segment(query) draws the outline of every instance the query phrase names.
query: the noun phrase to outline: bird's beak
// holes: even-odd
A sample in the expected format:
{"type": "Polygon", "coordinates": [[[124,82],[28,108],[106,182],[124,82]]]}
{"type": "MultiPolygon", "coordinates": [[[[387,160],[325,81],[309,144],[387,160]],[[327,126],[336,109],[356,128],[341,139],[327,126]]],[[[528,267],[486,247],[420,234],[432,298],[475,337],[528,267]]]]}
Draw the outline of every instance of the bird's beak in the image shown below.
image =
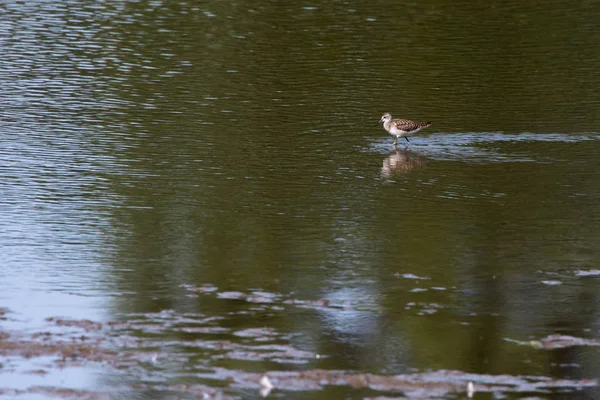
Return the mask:
{"type": "Polygon", "coordinates": [[[381,119],[377,122],[375,126],[378,126],[381,122],[382,124],[383,119],[384,118],[381,119]]]}

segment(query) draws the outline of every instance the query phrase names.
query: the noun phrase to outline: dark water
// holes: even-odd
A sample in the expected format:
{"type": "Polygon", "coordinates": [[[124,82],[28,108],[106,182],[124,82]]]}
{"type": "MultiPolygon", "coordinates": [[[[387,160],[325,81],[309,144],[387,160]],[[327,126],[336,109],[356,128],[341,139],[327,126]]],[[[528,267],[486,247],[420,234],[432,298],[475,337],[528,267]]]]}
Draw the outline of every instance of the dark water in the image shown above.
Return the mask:
{"type": "Polygon", "coordinates": [[[432,1],[419,2],[144,2],[4,2],[0,7],[0,306],[7,310],[2,330],[18,337],[48,330],[68,336],[80,334],[76,327],[55,326],[50,317],[126,324],[122,329],[96,332],[103,347],[136,352],[136,367],[117,368],[94,362],[57,368],[52,354],[34,358],[4,353],[0,375],[0,392],[8,396],[50,398],[53,394],[27,389],[42,386],[108,393],[116,390],[122,398],[195,396],[215,389],[219,396],[257,399],[260,373],[274,375],[274,398],[466,397],[462,390],[421,387],[417,390],[372,382],[389,375],[432,373],[422,379],[464,387],[474,380],[477,398],[600,398],[594,379],[600,375],[600,173],[600,73],[600,3],[512,1],[497,4],[432,1]],[[386,110],[399,117],[433,121],[433,125],[414,137],[410,149],[392,149],[393,138],[374,124],[386,110]],[[372,374],[371,384],[340,383],[311,388],[312,376],[292,385],[277,373],[319,370],[372,374]],[[529,385],[529,378],[565,381],[547,389],[529,385]],[[443,371],[455,371],[459,376],[441,379],[443,371]]]}

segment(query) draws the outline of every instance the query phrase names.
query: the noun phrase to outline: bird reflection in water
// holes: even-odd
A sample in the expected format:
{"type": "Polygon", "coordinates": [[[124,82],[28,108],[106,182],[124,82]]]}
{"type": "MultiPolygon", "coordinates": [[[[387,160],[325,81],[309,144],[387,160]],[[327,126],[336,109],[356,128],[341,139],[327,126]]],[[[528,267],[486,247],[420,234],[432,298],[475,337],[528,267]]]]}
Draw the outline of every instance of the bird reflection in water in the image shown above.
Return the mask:
{"type": "Polygon", "coordinates": [[[412,151],[404,150],[394,150],[388,157],[384,159],[381,171],[382,176],[389,177],[396,173],[405,173],[426,166],[427,160],[425,157],[418,153],[412,151]]]}

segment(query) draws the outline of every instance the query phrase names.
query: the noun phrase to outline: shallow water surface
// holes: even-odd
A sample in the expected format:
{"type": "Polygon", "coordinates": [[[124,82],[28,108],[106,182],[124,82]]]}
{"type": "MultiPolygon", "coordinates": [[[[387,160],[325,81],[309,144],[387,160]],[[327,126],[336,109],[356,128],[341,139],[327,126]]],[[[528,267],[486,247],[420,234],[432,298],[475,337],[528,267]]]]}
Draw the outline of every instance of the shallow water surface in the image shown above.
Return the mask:
{"type": "Polygon", "coordinates": [[[248,5],[240,3],[114,2],[69,2],[5,2],[0,27],[0,174],[0,394],[7,398],[279,398],[292,399],[373,398],[599,398],[600,212],[598,81],[600,28],[589,18],[600,11],[594,4],[508,2],[494,7],[432,1],[416,4],[383,2],[376,8],[341,2],[248,5]],[[374,124],[386,110],[399,117],[434,121],[405,147],[392,148],[393,138],[374,124]]]}

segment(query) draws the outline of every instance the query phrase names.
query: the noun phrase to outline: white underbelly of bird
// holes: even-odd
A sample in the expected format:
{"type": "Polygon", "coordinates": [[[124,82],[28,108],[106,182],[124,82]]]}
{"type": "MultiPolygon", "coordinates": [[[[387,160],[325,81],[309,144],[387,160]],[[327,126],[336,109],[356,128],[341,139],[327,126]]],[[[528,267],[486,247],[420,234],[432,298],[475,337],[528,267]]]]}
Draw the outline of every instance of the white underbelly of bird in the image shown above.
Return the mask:
{"type": "Polygon", "coordinates": [[[397,128],[393,126],[388,130],[389,135],[390,134],[399,137],[409,136],[419,131],[425,127],[423,126],[410,130],[406,130],[397,128]]]}

